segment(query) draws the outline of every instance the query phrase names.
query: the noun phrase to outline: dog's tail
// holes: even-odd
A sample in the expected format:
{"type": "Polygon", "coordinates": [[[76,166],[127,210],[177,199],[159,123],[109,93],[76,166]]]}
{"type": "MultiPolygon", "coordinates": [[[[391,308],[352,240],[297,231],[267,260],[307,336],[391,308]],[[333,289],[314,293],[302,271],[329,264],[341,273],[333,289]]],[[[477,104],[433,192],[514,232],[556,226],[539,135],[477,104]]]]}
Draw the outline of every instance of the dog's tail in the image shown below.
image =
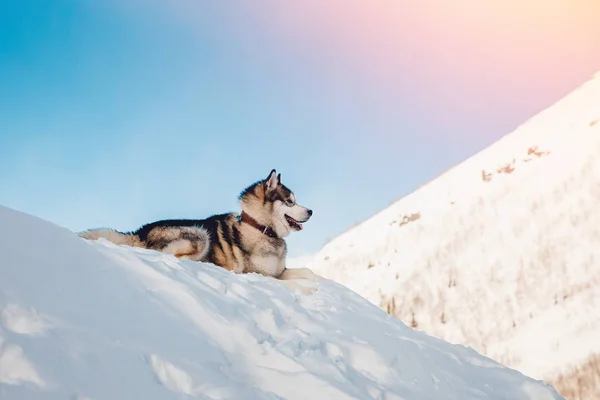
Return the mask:
{"type": "Polygon", "coordinates": [[[78,233],[78,236],[88,240],[97,240],[103,238],[115,244],[120,245],[125,245],[139,247],[144,247],[143,244],[137,235],[128,233],[124,233],[108,228],[94,228],[96,229],[91,229],[78,233]]]}

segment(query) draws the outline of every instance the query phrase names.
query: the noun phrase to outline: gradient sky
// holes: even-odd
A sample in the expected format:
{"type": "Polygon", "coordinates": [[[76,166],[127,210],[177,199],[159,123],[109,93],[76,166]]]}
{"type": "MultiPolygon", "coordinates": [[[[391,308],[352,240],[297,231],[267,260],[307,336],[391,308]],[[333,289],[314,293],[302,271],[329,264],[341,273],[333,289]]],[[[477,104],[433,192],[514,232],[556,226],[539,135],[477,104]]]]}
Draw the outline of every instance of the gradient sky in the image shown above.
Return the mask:
{"type": "Polygon", "coordinates": [[[424,0],[372,1],[338,0],[285,2],[272,0],[225,2],[134,0],[4,0],[0,4],[0,204],[33,214],[73,230],[102,226],[128,230],[155,219],[179,217],[200,218],[215,213],[238,210],[237,195],[242,188],[277,168],[300,202],[316,212],[304,231],[289,237],[290,256],[316,251],[324,242],[490,144],[560,98],[600,70],[600,4],[595,0],[424,0]]]}

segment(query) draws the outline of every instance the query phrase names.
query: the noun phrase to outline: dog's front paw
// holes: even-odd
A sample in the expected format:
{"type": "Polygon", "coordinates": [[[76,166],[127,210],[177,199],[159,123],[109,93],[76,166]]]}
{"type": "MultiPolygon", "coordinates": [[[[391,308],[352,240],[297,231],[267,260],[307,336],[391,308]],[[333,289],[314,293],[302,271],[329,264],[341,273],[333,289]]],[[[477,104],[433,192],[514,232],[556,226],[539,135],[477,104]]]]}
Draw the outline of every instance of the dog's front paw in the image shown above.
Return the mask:
{"type": "Polygon", "coordinates": [[[301,282],[303,281],[308,283],[310,281],[302,279],[296,280],[286,280],[282,282],[287,286],[289,290],[301,294],[306,295],[310,295],[315,293],[318,289],[316,285],[312,284],[308,284],[301,282]]]}
{"type": "Polygon", "coordinates": [[[308,280],[312,282],[316,282],[322,278],[311,270],[307,268],[296,268],[292,269],[285,269],[283,273],[278,278],[282,280],[299,279],[303,279],[308,280]]]}

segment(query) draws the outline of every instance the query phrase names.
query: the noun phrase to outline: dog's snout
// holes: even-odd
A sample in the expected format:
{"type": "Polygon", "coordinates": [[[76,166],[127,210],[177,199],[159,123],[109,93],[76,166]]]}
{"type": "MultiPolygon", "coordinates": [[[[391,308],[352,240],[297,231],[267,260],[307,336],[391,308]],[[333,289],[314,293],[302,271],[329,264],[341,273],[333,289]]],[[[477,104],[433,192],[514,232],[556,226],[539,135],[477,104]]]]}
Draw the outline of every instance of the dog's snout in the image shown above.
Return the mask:
{"type": "Polygon", "coordinates": [[[308,208],[307,213],[309,217],[312,216],[313,212],[310,208],[309,210],[308,208]]]}

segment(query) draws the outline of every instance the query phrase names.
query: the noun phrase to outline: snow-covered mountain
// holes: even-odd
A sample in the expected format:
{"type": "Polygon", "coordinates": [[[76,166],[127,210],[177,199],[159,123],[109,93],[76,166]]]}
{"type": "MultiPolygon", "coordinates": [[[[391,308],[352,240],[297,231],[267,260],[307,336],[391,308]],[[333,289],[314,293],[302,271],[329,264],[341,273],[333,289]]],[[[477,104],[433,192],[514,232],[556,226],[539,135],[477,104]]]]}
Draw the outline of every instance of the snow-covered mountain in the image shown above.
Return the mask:
{"type": "Polygon", "coordinates": [[[600,398],[600,73],[560,101],[542,112],[499,141],[327,244],[307,265],[323,276],[343,284],[413,327],[445,340],[470,346],[495,360],[536,378],[549,380],[568,399],[600,398]]]}
{"type": "Polygon", "coordinates": [[[410,328],[339,284],[324,280],[316,283],[284,282],[255,275],[236,275],[213,265],[180,260],[158,252],[115,245],[104,240],[86,242],[68,230],[26,214],[0,207],[0,399],[104,400],[137,399],[354,399],[405,400],[521,399],[542,400],[562,399],[550,386],[508,369],[464,346],[453,345],[410,328]]]}

